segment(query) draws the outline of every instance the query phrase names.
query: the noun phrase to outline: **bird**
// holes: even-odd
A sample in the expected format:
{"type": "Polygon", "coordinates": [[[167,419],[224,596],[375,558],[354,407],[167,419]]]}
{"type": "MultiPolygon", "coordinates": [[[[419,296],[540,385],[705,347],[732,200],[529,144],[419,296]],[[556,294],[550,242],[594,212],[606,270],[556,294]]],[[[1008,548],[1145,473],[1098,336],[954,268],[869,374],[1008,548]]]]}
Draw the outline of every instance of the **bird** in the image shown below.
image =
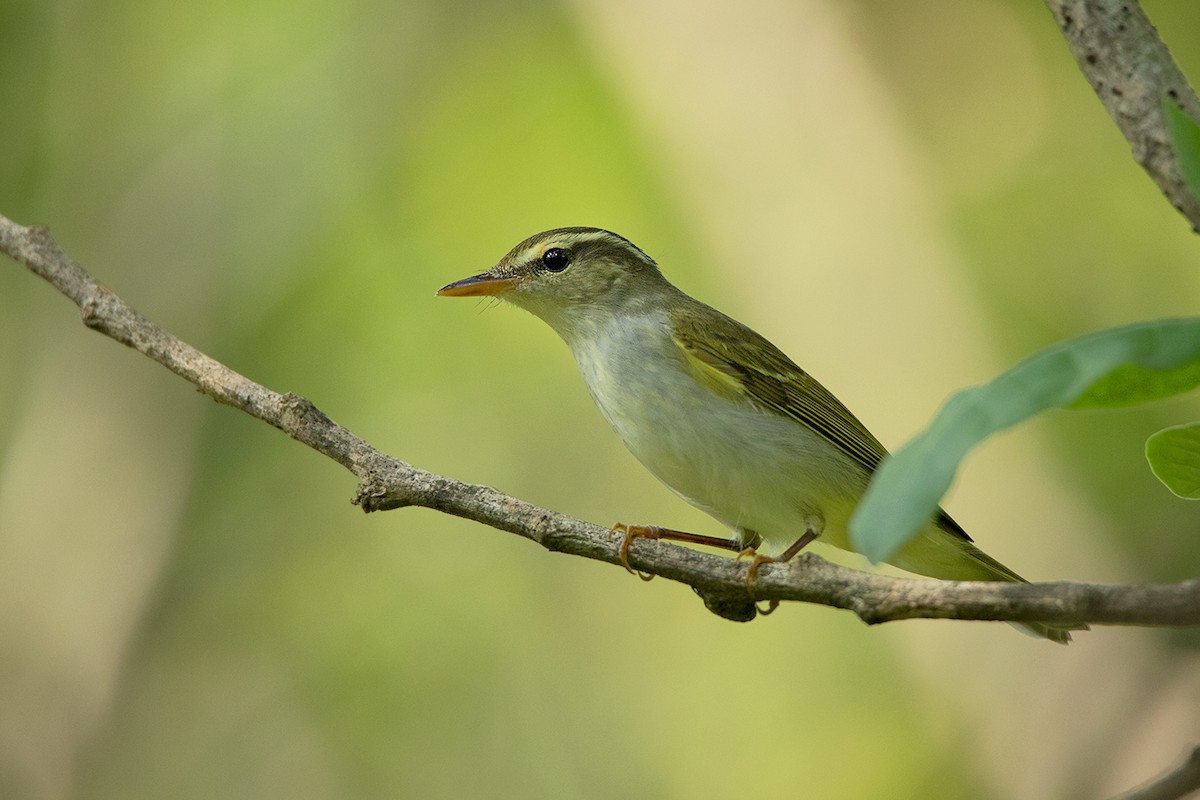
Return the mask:
{"type": "MultiPolygon", "coordinates": [[[[655,260],[626,238],[603,228],[567,227],[544,231],[519,242],[493,268],[439,288],[437,296],[491,296],[538,316],[564,340],[596,405],[633,455],[671,490],[730,529],[732,538],[711,537],[653,526],[615,525],[625,536],[620,554],[627,569],[629,543],[639,537],[699,542],[754,556],[747,578],[750,585],[760,564],[788,560],[814,540],[851,551],[846,524],[887,450],[844,404],[768,340],[750,328],[683,292],[665,278],[655,260]]],[[[1026,582],[1020,575],[984,553],[948,514],[941,510],[887,562],[908,572],[943,580],[1026,582]]],[[[1079,626],[1032,622],[1016,624],[1027,632],[1065,645],[1079,626]]]]}

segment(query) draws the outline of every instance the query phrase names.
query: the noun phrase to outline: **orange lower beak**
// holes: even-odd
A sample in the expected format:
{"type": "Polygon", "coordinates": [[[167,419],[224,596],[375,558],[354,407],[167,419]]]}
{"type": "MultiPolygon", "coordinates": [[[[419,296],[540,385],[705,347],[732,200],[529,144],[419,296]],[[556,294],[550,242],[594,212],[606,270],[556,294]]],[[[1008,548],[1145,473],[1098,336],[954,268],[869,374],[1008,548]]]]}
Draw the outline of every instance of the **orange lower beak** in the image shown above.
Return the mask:
{"type": "Polygon", "coordinates": [[[509,277],[499,278],[486,272],[457,281],[443,287],[436,292],[436,296],[494,296],[503,294],[511,290],[517,284],[517,279],[509,277]]]}

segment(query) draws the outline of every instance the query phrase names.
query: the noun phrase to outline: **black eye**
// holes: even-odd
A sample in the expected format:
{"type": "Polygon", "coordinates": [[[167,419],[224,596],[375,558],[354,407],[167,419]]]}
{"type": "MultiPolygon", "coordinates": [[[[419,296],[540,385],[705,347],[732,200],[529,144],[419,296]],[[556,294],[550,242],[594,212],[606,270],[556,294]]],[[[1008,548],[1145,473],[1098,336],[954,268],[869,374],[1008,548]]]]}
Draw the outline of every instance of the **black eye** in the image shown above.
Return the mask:
{"type": "Polygon", "coordinates": [[[543,266],[547,271],[554,272],[560,272],[566,269],[571,262],[572,258],[570,251],[562,248],[550,248],[542,255],[542,262],[543,266]]]}

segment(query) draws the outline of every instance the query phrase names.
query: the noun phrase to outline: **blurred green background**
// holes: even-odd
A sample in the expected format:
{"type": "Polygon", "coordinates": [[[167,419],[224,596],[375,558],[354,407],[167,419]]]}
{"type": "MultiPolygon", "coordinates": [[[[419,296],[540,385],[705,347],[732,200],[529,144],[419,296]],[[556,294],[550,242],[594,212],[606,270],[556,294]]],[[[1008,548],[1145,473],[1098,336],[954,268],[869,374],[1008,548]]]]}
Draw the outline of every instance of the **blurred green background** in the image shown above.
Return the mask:
{"type": "MultiPolygon", "coordinates": [[[[67,251],[142,312],[225,363],[277,390],[298,392],[389,454],[605,525],[618,520],[722,532],[644,473],[593,409],[565,348],[543,324],[514,309],[432,297],[438,286],[488,267],[519,239],[551,226],[597,225],[621,232],[657,258],[672,281],[765,333],[832,389],[893,447],[920,428],[950,391],[984,380],[1047,342],[1134,320],[1196,312],[1200,283],[1198,240],[1134,163],[1040,3],[774,1],[740,5],[655,2],[171,2],[0,0],[0,214],[50,226],[67,251]]],[[[366,516],[348,504],[355,482],[346,472],[266,426],[206,399],[158,366],[81,327],[71,305],[15,263],[0,263],[0,796],[7,798],[313,798],[1096,797],[1129,787],[1176,763],[1200,735],[1200,637],[1186,632],[1098,628],[1062,649],[990,623],[904,622],[870,630],[847,613],[796,606],[746,626],[718,620],[684,586],[639,582],[617,568],[549,554],[518,538],[419,508],[366,516]]],[[[1140,454],[1148,433],[1200,416],[1194,395],[1132,411],[1049,415],[989,443],[968,461],[948,507],[986,550],[1032,578],[1126,582],[1182,579],[1199,573],[1198,510],[1156,484],[1140,454]]],[[[1200,4],[1162,1],[1145,5],[1187,73],[1200,78],[1200,4]]]]}

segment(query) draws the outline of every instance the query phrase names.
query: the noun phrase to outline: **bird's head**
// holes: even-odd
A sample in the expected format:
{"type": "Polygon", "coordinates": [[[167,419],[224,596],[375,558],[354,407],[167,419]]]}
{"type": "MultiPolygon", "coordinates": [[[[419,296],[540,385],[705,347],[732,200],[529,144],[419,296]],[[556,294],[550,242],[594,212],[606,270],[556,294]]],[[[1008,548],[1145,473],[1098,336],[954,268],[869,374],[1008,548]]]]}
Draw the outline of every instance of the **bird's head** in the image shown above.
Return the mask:
{"type": "Polygon", "coordinates": [[[543,319],[566,338],[586,323],[597,323],[616,314],[632,311],[674,289],[662,276],[655,262],[635,245],[617,234],[599,228],[571,227],[541,232],[519,243],[490,270],[452,283],[437,291],[438,296],[493,296],[523,308],[543,319]]]}

